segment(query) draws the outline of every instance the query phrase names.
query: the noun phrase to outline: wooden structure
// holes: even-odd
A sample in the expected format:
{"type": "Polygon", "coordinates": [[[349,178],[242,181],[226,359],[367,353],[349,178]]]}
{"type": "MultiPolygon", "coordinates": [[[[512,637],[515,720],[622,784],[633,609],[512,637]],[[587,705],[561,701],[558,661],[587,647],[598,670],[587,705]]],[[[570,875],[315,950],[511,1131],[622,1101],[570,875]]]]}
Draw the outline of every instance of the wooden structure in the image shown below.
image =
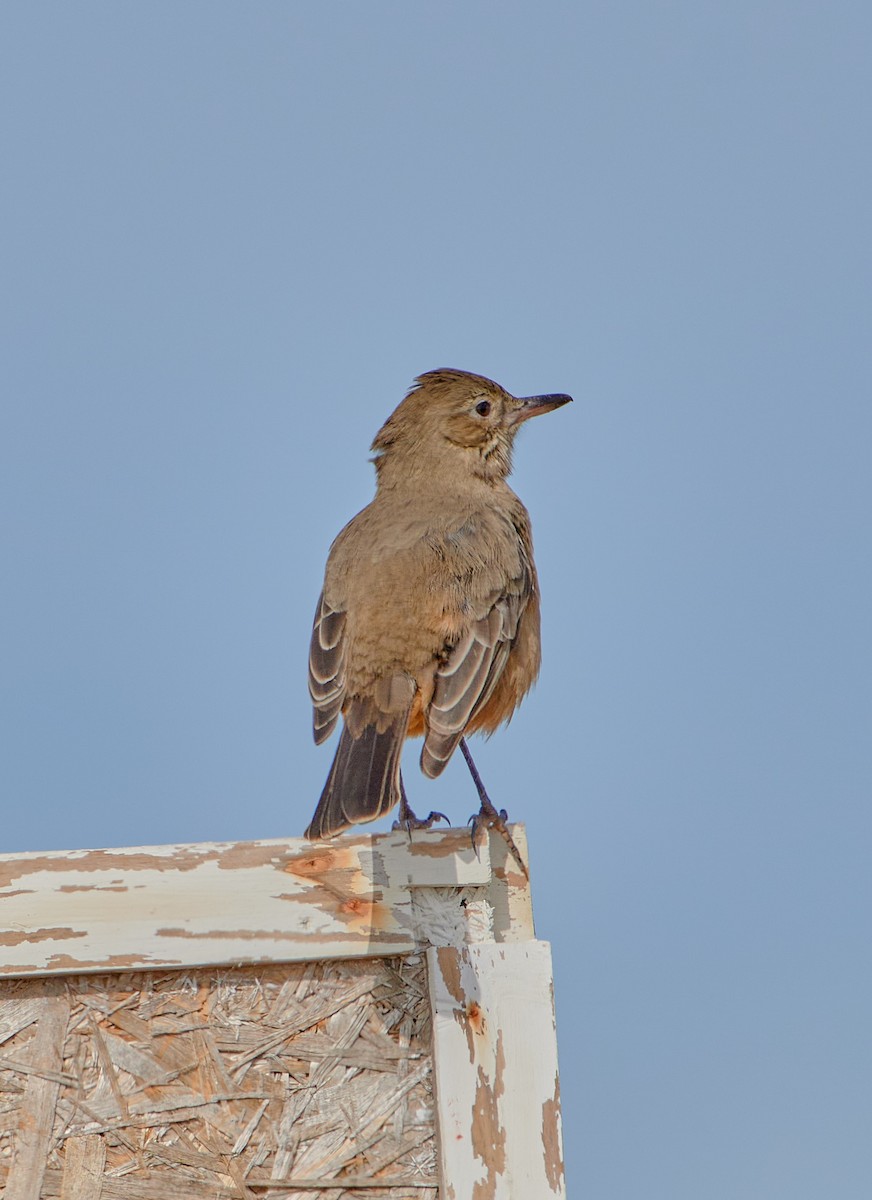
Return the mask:
{"type": "MultiPolygon", "coordinates": [[[[23,854],[0,858],[0,1194],[7,1200],[231,1200],[339,1200],[348,1196],[375,1200],[549,1200],[565,1196],[549,946],[534,939],[528,884],[497,836],[474,855],[466,829],[351,837],[313,844],[299,840],[23,854]]],[[[526,859],[523,827],[512,833],[526,859]]]]}

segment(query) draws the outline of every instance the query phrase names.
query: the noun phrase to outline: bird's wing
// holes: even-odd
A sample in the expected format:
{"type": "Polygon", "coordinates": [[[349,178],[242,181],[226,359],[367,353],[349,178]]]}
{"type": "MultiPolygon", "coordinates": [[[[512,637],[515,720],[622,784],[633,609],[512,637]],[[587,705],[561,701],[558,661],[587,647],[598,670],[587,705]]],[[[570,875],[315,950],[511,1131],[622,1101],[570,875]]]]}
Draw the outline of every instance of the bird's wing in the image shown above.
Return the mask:
{"type": "Polygon", "coordinates": [[[488,701],[504,669],[517,634],[519,622],[529,596],[530,580],[523,579],[519,588],[499,595],[485,612],[470,624],[462,638],[450,649],[446,662],[436,671],[434,691],[427,715],[427,732],[421,756],[421,768],[427,776],[436,777],[444,768],[472,718],[488,701]]]}
{"type": "Polygon", "coordinates": [[[320,744],[330,736],[338,719],[345,693],[345,638],[346,612],[331,608],[322,593],[318,603],[310,644],[309,661],[309,689],[313,705],[313,731],[316,744],[320,744]]]}

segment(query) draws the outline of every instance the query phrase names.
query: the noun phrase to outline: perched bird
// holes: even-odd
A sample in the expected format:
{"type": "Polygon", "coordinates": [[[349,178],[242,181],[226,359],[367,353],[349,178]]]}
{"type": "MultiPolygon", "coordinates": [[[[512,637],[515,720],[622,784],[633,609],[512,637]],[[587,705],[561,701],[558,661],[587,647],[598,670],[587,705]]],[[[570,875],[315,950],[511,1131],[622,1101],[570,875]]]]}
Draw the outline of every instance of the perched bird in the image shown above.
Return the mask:
{"type": "Polygon", "coordinates": [[[330,550],[310,644],[309,687],[314,709],[314,737],[318,745],[331,735],[341,712],[344,723],[333,765],[305,837],[326,838],[356,823],[373,820],[400,804],[400,824],[410,829],[431,824],[441,813],[420,822],[409,807],[399,767],[405,738],[424,735],[420,767],[429,778],[439,776],[459,743],[473,775],[482,805],[473,825],[497,826],[506,837],[505,816],[490,803],[463,737],[475,731],[490,733],[509,718],[538,676],[540,663],[539,596],[528,512],[508,484],[513,443],[519,426],[530,417],[556,409],[572,399],[564,393],[516,398],[488,378],[458,370],[441,369],[422,374],[379,432],[372,445],[377,476],[376,498],[341,531],[330,550]]]}

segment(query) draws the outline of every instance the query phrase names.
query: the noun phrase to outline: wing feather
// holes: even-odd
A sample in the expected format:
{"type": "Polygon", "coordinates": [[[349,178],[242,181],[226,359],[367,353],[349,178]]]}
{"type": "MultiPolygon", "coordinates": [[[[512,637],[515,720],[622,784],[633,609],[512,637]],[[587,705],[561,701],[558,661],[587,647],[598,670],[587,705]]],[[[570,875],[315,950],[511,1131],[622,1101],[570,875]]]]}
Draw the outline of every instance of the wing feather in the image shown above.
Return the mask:
{"type": "Polygon", "coordinates": [[[309,664],[309,690],[313,705],[313,731],[316,744],[320,744],[330,736],[337,722],[345,695],[345,668],[346,664],[345,641],[346,613],[332,608],[321,594],[318,604],[310,643],[309,664]]]}
{"type": "Polygon", "coordinates": [[[487,703],[506,665],[530,591],[530,579],[525,576],[516,588],[497,597],[480,617],[472,622],[464,634],[448,654],[446,662],[437,670],[433,695],[427,714],[427,732],[421,758],[421,768],[427,776],[434,777],[441,773],[475,714],[487,703]]]}

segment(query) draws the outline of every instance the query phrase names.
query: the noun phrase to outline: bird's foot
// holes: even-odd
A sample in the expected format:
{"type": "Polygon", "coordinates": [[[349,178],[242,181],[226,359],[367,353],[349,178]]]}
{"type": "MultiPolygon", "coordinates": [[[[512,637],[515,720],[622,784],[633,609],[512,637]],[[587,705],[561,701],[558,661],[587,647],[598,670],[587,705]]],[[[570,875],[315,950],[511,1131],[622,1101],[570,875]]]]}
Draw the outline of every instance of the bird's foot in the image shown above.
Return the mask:
{"type": "Polygon", "coordinates": [[[465,738],[461,738],[459,745],[468,767],[480,799],[480,811],[470,818],[472,845],[477,856],[477,837],[479,829],[496,830],[504,838],[510,853],[520,868],[525,878],[529,880],[528,869],[508,830],[507,823],[507,814],[505,810],[497,810],[489,799],[481,777],[473,760],[465,738]]]}
{"type": "Polygon", "coordinates": [[[429,829],[438,821],[442,820],[450,824],[448,817],[444,813],[431,811],[426,819],[418,818],[409,805],[404,796],[401,801],[398,819],[392,825],[393,830],[405,830],[411,839],[412,830],[429,829]]]}
{"type": "Polygon", "coordinates": [[[529,879],[528,869],[509,831],[507,824],[507,813],[505,809],[497,810],[484,792],[481,793],[481,809],[470,818],[471,836],[473,848],[478,856],[477,842],[480,830],[493,830],[499,833],[506,842],[509,852],[518,865],[525,878],[529,879]]]}

